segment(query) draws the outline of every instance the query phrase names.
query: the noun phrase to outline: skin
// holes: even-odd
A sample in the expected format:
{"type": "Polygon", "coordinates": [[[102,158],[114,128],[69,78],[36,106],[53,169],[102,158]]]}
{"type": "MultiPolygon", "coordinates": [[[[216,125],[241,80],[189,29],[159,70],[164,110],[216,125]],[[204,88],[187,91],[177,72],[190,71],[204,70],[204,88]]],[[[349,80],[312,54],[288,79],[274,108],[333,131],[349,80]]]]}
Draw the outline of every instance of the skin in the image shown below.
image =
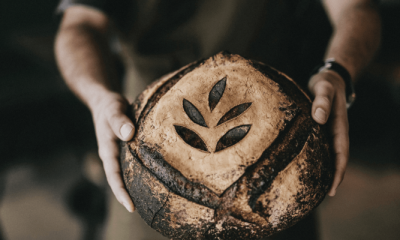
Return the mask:
{"type": "MultiPolygon", "coordinates": [[[[362,70],[369,62],[379,47],[380,39],[380,18],[378,13],[371,2],[366,0],[325,0],[323,3],[334,30],[331,40],[326,52],[325,58],[333,58],[348,70],[353,80],[357,79],[362,70]]],[[[347,116],[345,88],[345,84],[340,75],[333,71],[328,70],[312,76],[308,85],[310,92],[315,96],[312,107],[312,116],[317,123],[322,124],[329,123],[333,139],[333,146],[335,155],[335,165],[336,169],[333,183],[327,195],[334,196],[338,187],[343,180],[349,157],[349,127],[347,116]]]]}
{"type": "MultiPolygon", "coordinates": [[[[113,69],[112,55],[107,45],[110,21],[104,14],[94,9],[78,5],[69,7],[65,12],[56,38],[55,49],[57,61],[61,72],[67,84],[71,89],[88,107],[92,113],[99,150],[99,155],[103,163],[108,182],[116,198],[129,212],[133,212],[135,208],[123,184],[118,159],[119,155],[118,140],[128,141],[134,136],[134,125],[125,114],[128,104],[127,100],[118,92],[117,80],[113,69]]],[[[326,52],[326,58],[333,58],[348,70],[354,80],[373,57],[379,45],[380,37],[380,20],[377,12],[368,0],[324,0],[324,5],[335,31],[326,52]]],[[[345,88],[344,82],[338,74],[329,70],[318,73],[311,77],[309,85],[310,92],[315,96],[312,107],[312,118],[320,124],[329,124],[331,128],[335,153],[336,170],[333,184],[328,194],[334,196],[339,185],[343,179],[349,156],[349,143],[345,88]]]]}

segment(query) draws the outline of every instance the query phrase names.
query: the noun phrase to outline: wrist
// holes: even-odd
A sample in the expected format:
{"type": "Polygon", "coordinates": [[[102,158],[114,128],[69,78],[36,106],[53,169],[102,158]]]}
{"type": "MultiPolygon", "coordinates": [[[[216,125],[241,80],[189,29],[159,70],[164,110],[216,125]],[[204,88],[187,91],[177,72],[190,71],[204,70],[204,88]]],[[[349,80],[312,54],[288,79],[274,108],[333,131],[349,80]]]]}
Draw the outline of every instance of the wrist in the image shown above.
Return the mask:
{"type": "Polygon", "coordinates": [[[123,98],[120,94],[113,91],[100,84],[94,84],[93,86],[89,87],[87,91],[85,91],[85,97],[86,99],[84,101],[92,113],[97,112],[102,109],[104,109],[108,104],[117,101],[119,101],[123,98]]]}

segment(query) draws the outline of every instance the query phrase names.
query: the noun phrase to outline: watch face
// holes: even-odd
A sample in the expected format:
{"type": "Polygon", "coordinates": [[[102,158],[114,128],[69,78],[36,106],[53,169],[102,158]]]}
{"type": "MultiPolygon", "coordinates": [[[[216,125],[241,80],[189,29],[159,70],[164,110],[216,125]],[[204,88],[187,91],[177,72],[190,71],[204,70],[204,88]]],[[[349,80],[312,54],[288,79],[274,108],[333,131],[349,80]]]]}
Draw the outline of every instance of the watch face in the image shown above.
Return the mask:
{"type": "Polygon", "coordinates": [[[259,72],[241,63],[232,63],[227,66],[216,67],[204,65],[187,74],[163,96],[148,115],[138,138],[150,146],[157,146],[165,161],[181,173],[184,177],[193,182],[201,183],[218,195],[222,194],[225,190],[242,176],[245,170],[259,159],[264,150],[268,148],[278,135],[295,116],[295,114],[288,114],[281,109],[289,107],[296,108],[295,103],[285,94],[279,90],[279,85],[259,72]]]}

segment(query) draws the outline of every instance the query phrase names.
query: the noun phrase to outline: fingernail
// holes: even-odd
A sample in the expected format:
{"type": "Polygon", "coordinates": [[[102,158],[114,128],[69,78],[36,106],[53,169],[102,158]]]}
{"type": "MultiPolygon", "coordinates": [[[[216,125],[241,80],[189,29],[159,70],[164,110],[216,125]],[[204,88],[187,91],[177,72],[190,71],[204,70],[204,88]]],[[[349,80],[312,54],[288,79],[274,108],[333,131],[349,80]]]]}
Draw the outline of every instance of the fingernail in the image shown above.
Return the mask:
{"type": "Polygon", "coordinates": [[[134,209],[132,205],[128,203],[126,203],[125,201],[124,206],[127,210],[128,212],[133,213],[134,209]]]}
{"type": "Polygon", "coordinates": [[[334,197],[336,194],[336,190],[331,190],[328,194],[330,197],[334,197]]]}
{"type": "Polygon", "coordinates": [[[326,112],[321,108],[317,108],[315,112],[315,117],[322,122],[325,122],[326,120],[326,112]]]}
{"type": "Polygon", "coordinates": [[[129,124],[124,124],[121,128],[120,132],[122,136],[124,139],[128,137],[131,133],[133,129],[133,128],[134,127],[129,124]]]}

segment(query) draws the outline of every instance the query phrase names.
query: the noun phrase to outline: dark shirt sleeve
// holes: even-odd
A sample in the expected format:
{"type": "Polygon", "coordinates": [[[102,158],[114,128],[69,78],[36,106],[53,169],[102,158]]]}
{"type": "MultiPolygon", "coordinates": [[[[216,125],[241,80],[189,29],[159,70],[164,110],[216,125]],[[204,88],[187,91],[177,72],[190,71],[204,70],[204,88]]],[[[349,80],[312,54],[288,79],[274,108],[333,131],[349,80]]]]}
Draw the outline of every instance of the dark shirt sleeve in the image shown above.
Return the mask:
{"type": "MultiPolygon", "coordinates": [[[[372,3],[378,5],[381,1],[382,0],[371,0],[372,3]]],[[[317,0],[322,2],[324,0],[317,0]]]]}
{"type": "Polygon", "coordinates": [[[108,13],[108,10],[106,9],[107,1],[105,0],[61,0],[58,6],[57,5],[56,13],[61,14],[68,8],[71,6],[76,5],[83,5],[94,8],[103,12],[108,13]]]}
{"type": "Polygon", "coordinates": [[[137,1],[131,0],[60,0],[59,4],[56,9],[56,14],[59,15],[63,14],[67,8],[76,5],[81,5],[99,10],[105,14],[113,20],[119,28],[123,28],[126,24],[130,22],[136,15],[134,10],[136,9],[134,3],[137,1]]]}

